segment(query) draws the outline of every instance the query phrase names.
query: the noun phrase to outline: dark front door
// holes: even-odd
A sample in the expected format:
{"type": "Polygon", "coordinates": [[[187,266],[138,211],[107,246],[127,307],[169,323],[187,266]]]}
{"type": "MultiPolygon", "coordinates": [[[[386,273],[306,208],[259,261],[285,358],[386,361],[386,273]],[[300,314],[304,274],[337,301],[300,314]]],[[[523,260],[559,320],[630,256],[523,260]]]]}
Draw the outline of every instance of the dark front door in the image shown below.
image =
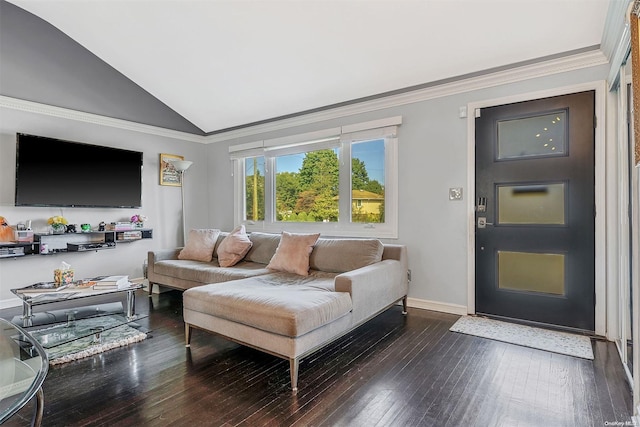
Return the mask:
{"type": "Polygon", "coordinates": [[[595,268],[594,135],[595,93],[591,91],[482,109],[476,123],[476,312],[491,315],[593,331],[595,327],[595,268]]]}

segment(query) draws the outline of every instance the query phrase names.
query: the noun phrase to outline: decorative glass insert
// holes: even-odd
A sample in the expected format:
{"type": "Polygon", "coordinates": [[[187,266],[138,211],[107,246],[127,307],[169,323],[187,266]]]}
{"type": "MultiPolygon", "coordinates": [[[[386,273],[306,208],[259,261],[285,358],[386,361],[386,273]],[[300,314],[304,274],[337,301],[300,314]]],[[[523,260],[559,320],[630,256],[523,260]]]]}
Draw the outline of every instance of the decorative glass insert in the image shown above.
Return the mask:
{"type": "Polygon", "coordinates": [[[530,185],[501,185],[497,187],[498,207],[498,216],[497,223],[503,225],[507,224],[534,225],[562,225],[566,224],[565,213],[565,183],[545,183],[530,185]]]}
{"type": "Polygon", "coordinates": [[[497,125],[498,159],[517,159],[529,157],[535,157],[558,156],[567,154],[566,137],[566,125],[567,121],[565,110],[545,115],[498,121],[497,125]]]}
{"type": "Polygon", "coordinates": [[[521,252],[498,251],[498,288],[503,289],[561,295],[565,295],[565,255],[561,254],[527,253],[521,252]]]}

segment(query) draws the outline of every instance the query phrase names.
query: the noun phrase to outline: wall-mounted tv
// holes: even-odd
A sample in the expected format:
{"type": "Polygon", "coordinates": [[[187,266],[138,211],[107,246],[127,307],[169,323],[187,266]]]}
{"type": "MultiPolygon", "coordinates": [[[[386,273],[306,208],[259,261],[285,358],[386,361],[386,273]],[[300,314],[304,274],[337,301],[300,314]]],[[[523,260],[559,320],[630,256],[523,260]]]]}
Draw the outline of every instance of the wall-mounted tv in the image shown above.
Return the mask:
{"type": "Polygon", "coordinates": [[[19,133],[17,135],[15,205],[20,206],[91,207],[108,208],[137,208],[141,206],[143,154],[140,152],[19,133]]]}

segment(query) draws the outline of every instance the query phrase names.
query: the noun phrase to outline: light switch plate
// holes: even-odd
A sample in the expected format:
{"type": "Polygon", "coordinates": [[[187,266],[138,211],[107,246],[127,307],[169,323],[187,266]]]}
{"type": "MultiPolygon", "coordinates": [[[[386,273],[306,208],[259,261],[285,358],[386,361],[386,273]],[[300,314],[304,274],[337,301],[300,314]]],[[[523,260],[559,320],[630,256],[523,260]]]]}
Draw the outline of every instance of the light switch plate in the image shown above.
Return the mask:
{"type": "Polygon", "coordinates": [[[454,188],[449,188],[449,200],[462,200],[463,196],[463,191],[462,187],[456,187],[454,188]]]}

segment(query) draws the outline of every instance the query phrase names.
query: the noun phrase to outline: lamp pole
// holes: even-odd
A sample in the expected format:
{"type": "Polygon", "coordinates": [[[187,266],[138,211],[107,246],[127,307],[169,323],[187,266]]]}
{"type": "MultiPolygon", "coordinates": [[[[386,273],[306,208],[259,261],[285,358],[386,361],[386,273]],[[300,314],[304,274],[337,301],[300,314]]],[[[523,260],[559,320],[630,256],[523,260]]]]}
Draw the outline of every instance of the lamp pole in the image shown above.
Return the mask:
{"type": "Polygon", "coordinates": [[[185,209],[184,192],[184,178],[186,170],[194,163],[192,161],[180,160],[169,160],[173,165],[176,171],[180,173],[181,181],[181,192],[182,214],[183,243],[183,246],[186,245],[187,238],[186,221],[185,209]]]}

